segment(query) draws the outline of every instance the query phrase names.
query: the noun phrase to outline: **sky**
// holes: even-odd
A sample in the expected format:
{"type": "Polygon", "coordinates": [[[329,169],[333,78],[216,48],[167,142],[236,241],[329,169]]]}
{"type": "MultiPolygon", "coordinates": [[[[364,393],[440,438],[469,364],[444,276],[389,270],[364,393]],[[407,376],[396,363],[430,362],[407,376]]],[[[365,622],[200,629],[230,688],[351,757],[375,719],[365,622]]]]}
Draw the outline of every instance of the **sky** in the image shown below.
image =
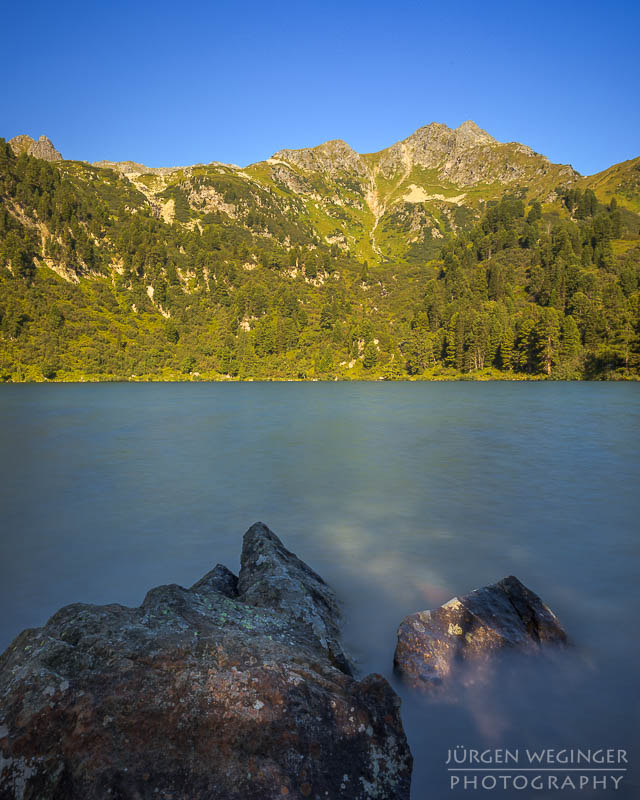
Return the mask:
{"type": "Polygon", "coordinates": [[[142,2],[45,2],[4,4],[2,15],[2,90],[0,94],[0,136],[47,134],[65,158],[88,160],[135,160],[156,167],[218,161],[243,165],[267,158],[279,149],[308,147],[339,137],[360,153],[381,150],[434,120],[455,127],[470,118],[500,141],[521,141],[559,163],[570,163],[584,175],[640,155],[640,4],[635,0],[618,0],[610,5],[590,0],[539,0],[535,3],[457,0],[432,2],[353,2],[193,0],[142,2]]]}

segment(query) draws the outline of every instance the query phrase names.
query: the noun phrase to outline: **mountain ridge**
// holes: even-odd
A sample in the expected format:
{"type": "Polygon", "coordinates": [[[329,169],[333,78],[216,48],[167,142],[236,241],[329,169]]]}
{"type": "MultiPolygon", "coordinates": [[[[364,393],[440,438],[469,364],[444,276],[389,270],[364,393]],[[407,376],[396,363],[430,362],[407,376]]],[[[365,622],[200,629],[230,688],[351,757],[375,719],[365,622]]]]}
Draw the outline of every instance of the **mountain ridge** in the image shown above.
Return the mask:
{"type": "MultiPolygon", "coordinates": [[[[511,146],[528,155],[569,170],[576,176],[587,180],[603,174],[618,164],[625,164],[635,161],[636,157],[615,163],[595,173],[582,174],[569,163],[551,162],[547,156],[536,151],[528,145],[517,141],[501,142],[479,126],[472,120],[467,120],[455,128],[450,128],[444,123],[432,122],[420,127],[406,137],[378,151],[362,152],[357,151],[344,140],[339,138],[325,141],[313,146],[297,148],[283,148],[277,151],[270,157],[242,166],[233,163],[216,160],[178,166],[158,166],[154,167],[128,159],[117,161],[106,159],[95,161],[81,161],[93,166],[113,168],[123,172],[143,172],[163,174],[196,167],[209,166],[223,166],[242,171],[263,163],[268,163],[274,160],[284,160],[283,154],[300,154],[321,150],[336,145],[361,158],[370,159],[395,150],[424,136],[426,132],[437,130],[456,135],[462,144],[457,150],[469,149],[479,145],[496,145],[511,146]]],[[[34,156],[48,160],[65,160],[46,135],[41,135],[37,141],[27,134],[19,134],[8,140],[17,156],[24,151],[34,156]],[[38,145],[43,145],[45,149],[38,150],[38,145]],[[52,154],[50,159],[47,150],[52,154]]]]}
{"type": "Polygon", "coordinates": [[[277,150],[272,157],[245,167],[215,162],[179,167],[150,168],[137,162],[46,161],[31,155],[31,137],[0,146],[0,377],[11,380],[70,379],[77,375],[253,377],[440,377],[481,374],[559,377],[634,376],[639,362],[640,210],[640,157],[587,178],[519,143],[501,143],[469,120],[455,129],[433,122],[379,152],[359,154],[341,139],[309,148],[277,150]]]}

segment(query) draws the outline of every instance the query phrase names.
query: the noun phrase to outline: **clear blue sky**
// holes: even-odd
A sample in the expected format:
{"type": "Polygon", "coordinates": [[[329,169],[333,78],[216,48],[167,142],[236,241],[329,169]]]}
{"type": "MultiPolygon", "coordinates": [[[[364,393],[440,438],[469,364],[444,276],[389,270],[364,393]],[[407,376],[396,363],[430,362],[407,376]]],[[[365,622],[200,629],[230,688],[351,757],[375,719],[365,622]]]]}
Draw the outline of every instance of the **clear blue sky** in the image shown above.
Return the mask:
{"type": "Polygon", "coordinates": [[[532,3],[457,0],[453,2],[312,2],[245,2],[182,0],[146,2],[34,2],[5,4],[2,13],[2,92],[0,96],[0,136],[47,134],[66,158],[136,160],[155,167],[218,160],[243,165],[266,158],[279,148],[312,146],[331,138],[343,138],[361,153],[380,150],[434,120],[453,127],[470,118],[501,141],[522,141],[557,162],[570,163],[585,175],[640,154],[640,4],[635,0],[617,0],[610,5],[590,0],[542,0],[532,3]]]}

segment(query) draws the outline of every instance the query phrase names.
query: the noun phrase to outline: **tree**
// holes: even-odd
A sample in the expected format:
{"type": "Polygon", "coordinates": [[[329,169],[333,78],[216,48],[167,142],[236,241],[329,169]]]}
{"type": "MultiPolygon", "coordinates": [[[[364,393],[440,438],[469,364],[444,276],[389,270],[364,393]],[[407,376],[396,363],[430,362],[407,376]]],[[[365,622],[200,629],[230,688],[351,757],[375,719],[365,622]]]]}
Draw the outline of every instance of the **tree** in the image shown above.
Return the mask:
{"type": "Polygon", "coordinates": [[[533,344],[537,358],[537,366],[539,370],[544,372],[550,377],[553,364],[556,363],[556,359],[560,336],[560,327],[558,313],[553,308],[545,308],[541,310],[539,319],[533,330],[533,344]]]}
{"type": "Polygon", "coordinates": [[[531,224],[539,221],[542,217],[542,207],[540,201],[534,201],[530,210],[527,216],[527,222],[531,224]]]}
{"type": "Polygon", "coordinates": [[[613,338],[613,347],[618,357],[624,366],[626,372],[630,367],[638,365],[638,346],[640,343],[640,338],[634,329],[632,316],[630,312],[625,312],[619,317],[613,338]]]}
{"type": "Polygon", "coordinates": [[[179,341],[180,337],[179,331],[176,326],[172,323],[167,323],[165,326],[165,334],[168,341],[175,344],[179,341]]]}
{"type": "Polygon", "coordinates": [[[364,352],[363,361],[363,366],[367,369],[371,369],[377,363],[378,359],[378,352],[377,347],[372,340],[365,348],[364,352]]]}
{"type": "Polygon", "coordinates": [[[484,369],[486,356],[489,346],[489,321],[486,314],[483,313],[474,315],[471,327],[468,333],[467,351],[468,357],[468,367],[475,370],[484,369]]]}
{"type": "Polygon", "coordinates": [[[33,260],[29,238],[26,233],[21,237],[17,231],[10,230],[0,248],[0,259],[9,262],[14,274],[30,283],[35,273],[35,267],[33,260]]]}
{"type": "Polygon", "coordinates": [[[181,366],[181,370],[184,374],[188,374],[192,373],[196,365],[196,360],[194,356],[190,355],[183,359],[181,366]]]}
{"type": "Polygon", "coordinates": [[[511,370],[513,363],[514,336],[511,327],[506,327],[502,335],[499,348],[499,356],[501,368],[506,371],[511,370]]]}
{"type": "Polygon", "coordinates": [[[563,360],[568,361],[577,356],[581,349],[580,333],[575,319],[570,315],[563,318],[561,325],[561,334],[560,355],[563,360]]]}
{"type": "Polygon", "coordinates": [[[410,335],[406,348],[406,363],[407,371],[412,375],[422,373],[429,365],[433,360],[433,336],[425,327],[420,326],[413,329],[410,335]]]}
{"type": "Polygon", "coordinates": [[[330,330],[333,326],[337,317],[336,309],[333,303],[323,306],[320,316],[320,328],[324,330],[330,330]]]}
{"type": "Polygon", "coordinates": [[[526,372],[533,372],[535,368],[534,339],[534,330],[536,323],[535,319],[530,316],[526,316],[520,322],[517,331],[517,335],[515,340],[513,364],[520,370],[526,372]]]}
{"type": "Polygon", "coordinates": [[[462,370],[464,363],[465,320],[462,312],[456,312],[452,316],[449,322],[446,338],[446,362],[448,366],[462,370]]]}
{"type": "Polygon", "coordinates": [[[384,380],[403,380],[403,373],[400,367],[400,360],[397,353],[392,353],[390,358],[384,367],[383,374],[384,380]]]}

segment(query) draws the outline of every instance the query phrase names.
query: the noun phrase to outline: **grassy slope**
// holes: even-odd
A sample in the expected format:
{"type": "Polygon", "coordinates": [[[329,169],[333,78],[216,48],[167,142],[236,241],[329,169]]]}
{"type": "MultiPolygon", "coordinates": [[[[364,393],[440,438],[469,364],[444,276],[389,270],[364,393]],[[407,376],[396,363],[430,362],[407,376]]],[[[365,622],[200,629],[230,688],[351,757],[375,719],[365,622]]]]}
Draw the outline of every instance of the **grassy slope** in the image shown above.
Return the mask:
{"type": "Polygon", "coordinates": [[[580,182],[582,188],[591,188],[602,203],[609,203],[612,197],[615,197],[619,205],[636,213],[640,212],[640,157],[614,165],[600,173],[583,178],[580,182]]]}

